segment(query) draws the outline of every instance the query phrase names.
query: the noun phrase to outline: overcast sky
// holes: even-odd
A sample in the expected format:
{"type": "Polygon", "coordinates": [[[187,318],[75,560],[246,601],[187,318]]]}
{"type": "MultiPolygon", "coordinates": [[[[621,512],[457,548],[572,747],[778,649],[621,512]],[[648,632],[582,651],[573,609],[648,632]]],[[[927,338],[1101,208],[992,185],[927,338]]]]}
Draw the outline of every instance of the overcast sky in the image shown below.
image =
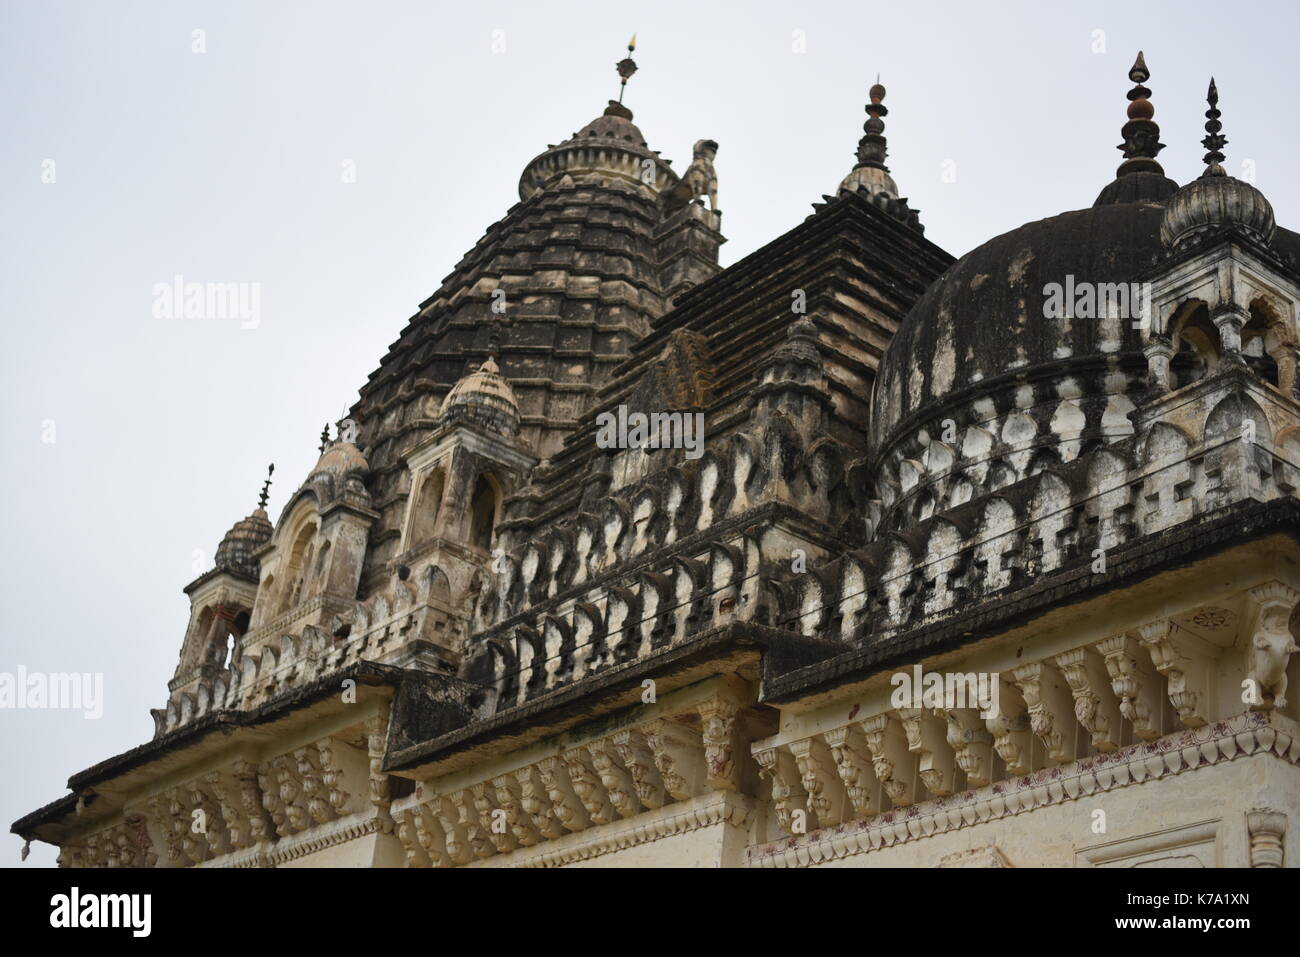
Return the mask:
{"type": "MultiPolygon", "coordinates": [[[[223,532],[254,507],[267,462],[276,462],[272,518],[313,465],[321,424],[339,418],[415,308],[517,198],[518,177],[527,160],[596,117],[618,89],[613,65],[636,30],[640,68],[625,97],[650,145],[685,169],[695,139],[715,138],[727,265],[799,223],[852,167],[868,88],[878,73],[887,87],[889,166],[932,240],[957,255],[1019,224],[1090,204],[1117,167],[1130,63],[1145,49],[1167,173],[1181,183],[1199,174],[1205,86],[1212,71],[1220,89],[1230,173],[1249,161],[1281,224],[1300,224],[1294,45],[1298,21],[1292,3],[844,3],[394,2],[67,2],[0,0],[0,277],[3,281],[3,549],[4,617],[0,670],[103,673],[104,713],[97,721],[66,711],[0,710],[1,823],[63,795],[68,775],[150,739],[149,708],[163,705],[188,618],[182,587],[208,566],[223,532]],[[257,320],[159,317],[153,288],[180,275],[185,281],[258,284],[257,320]]],[[[20,841],[6,834],[0,864],[17,863],[20,841]]],[[[53,863],[54,851],[37,843],[27,866],[53,863]]]]}

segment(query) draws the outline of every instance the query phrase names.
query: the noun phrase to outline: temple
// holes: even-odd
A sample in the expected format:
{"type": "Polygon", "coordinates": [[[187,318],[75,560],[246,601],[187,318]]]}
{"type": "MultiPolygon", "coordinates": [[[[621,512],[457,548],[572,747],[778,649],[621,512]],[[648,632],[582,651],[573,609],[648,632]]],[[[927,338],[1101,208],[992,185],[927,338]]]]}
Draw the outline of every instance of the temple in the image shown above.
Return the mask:
{"type": "Polygon", "coordinates": [[[15,834],[57,845],[68,867],[917,866],[1296,866],[1300,854],[1300,655],[1300,404],[1300,236],[1280,226],[1260,189],[1227,174],[1218,89],[1209,85],[1204,174],[1182,186],[1165,175],[1144,57],[1133,64],[1119,168],[1090,205],[1021,226],[956,259],[930,241],[886,164],[885,87],[872,85],[854,164],[802,223],[723,270],[715,141],[702,137],[681,174],[643,138],[621,93],[636,68],[628,48],[618,102],[523,167],[517,203],[483,235],[405,325],[274,520],[262,501],[222,539],[212,568],[185,587],[192,610],[152,740],[71,776],[66,795],[13,824],[15,834]],[[600,417],[703,415],[703,444],[601,440],[600,417]]]}

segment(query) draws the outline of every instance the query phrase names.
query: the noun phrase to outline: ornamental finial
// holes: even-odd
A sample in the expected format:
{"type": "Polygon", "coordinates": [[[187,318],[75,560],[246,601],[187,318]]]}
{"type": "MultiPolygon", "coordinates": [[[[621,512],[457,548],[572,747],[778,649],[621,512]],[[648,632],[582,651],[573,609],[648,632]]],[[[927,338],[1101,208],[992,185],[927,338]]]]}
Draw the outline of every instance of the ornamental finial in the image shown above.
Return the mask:
{"type": "Polygon", "coordinates": [[[1209,108],[1204,115],[1208,118],[1205,124],[1206,135],[1200,143],[1208,150],[1203,159],[1207,168],[1201,176],[1227,176],[1221,164],[1225,157],[1222,151],[1228,140],[1221,134],[1222,124],[1218,121],[1221,114],[1217,107],[1219,97],[1215,81],[1212,76],[1207,93],[1207,101],[1209,108]]]}
{"type": "Polygon", "coordinates": [[[259,498],[258,508],[263,510],[265,509],[269,498],[269,491],[275,466],[272,462],[268,468],[267,478],[264,482],[259,498]]]}
{"type": "Polygon", "coordinates": [[[1145,61],[1143,51],[1139,51],[1136,59],[1128,74],[1129,78],[1135,85],[1126,95],[1130,102],[1127,112],[1128,120],[1122,128],[1123,143],[1116,147],[1123,151],[1125,159],[1116,172],[1118,177],[1129,173],[1152,172],[1163,175],[1164,171],[1155,158],[1164,145],[1159,142],[1160,128],[1153,120],[1154,108],[1150,101],[1151,91],[1143,85],[1151,76],[1145,61]]]}
{"type": "Polygon", "coordinates": [[[329,425],[327,422],[322,430],[320,437],[320,445],[318,450],[322,455],[329,443],[329,425]]]}
{"type": "Polygon", "coordinates": [[[888,109],[882,104],[887,89],[879,83],[879,73],[877,81],[869,90],[869,103],[864,107],[870,118],[864,123],[864,135],[860,140],[857,152],[858,167],[872,167],[887,171],[884,161],[887,154],[887,145],[884,130],[883,117],[888,116],[888,109]]]}
{"type": "Polygon", "coordinates": [[[628,56],[619,61],[616,65],[616,69],[621,79],[619,97],[617,102],[621,104],[628,79],[638,70],[637,64],[631,57],[636,45],[636,34],[634,33],[629,41],[627,48],[628,56]]]}

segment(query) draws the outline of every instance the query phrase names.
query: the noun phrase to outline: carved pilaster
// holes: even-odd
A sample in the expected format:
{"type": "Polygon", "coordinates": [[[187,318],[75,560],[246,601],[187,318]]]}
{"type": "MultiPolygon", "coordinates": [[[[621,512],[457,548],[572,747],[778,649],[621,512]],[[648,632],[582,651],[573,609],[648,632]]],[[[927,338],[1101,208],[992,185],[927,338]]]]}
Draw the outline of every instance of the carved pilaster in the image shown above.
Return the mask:
{"type": "Polygon", "coordinates": [[[738,739],[740,706],[728,698],[719,695],[698,706],[701,718],[705,762],[709,787],[714,790],[739,791],[740,773],[737,758],[743,752],[741,743],[738,739]]]}
{"type": "Polygon", "coordinates": [[[1013,676],[1022,693],[1028,710],[1031,730],[1043,743],[1051,760],[1062,763],[1074,760],[1074,718],[1073,697],[1067,685],[1055,667],[1047,662],[1041,661],[1024,664],[1014,669],[1013,676]]]}
{"type": "Polygon", "coordinates": [[[852,725],[825,733],[823,737],[830,750],[855,817],[868,817],[877,814],[882,808],[880,798],[881,789],[873,768],[870,752],[861,731],[852,725]]]}
{"type": "Polygon", "coordinates": [[[628,771],[623,768],[618,748],[613,739],[605,739],[588,745],[592,766],[598,776],[612,806],[621,817],[628,818],[640,812],[641,808],[634,781],[628,771]]]}
{"type": "Polygon", "coordinates": [[[407,868],[422,868],[430,866],[430,860],[419,841],[415,819],[421,813],[418,806],[407,808],[394,818],[395,822],[395,833],[403,848],[407,868]]]}
{"type": "Polygon", "coordinates": [[[916,759],[909,750],[907,738],[899,721],[887,712],[872,716],[859,723],[872,756],[873,769],[885,792],[896,807],[912,804],[915,800],[914,770],[916,759]]]}
{"type": "Polygon", "coordinates": [[[348,812],[349,794],[342,788],[343,772],[336,762],[335,743],[332,738],[326,737],[316,743],[322,784],[325,790],[325,796],[335,815],[342,816],[348,812]]]}
{"type": "Polygon", "coordinates": [[[1149,653],[1156,668],[1166,679],[1169,699],[1187,729],[1207,725],[1208,714],[1203,713],[1209,702],[1206,685],[1207,663],[1189,644],[1186,636],[1167,618],[1142,625],[1138,630],[1140,640],[1149,653]]]}
{"type": "Polygon", "coordinates": [[[653,755],[667,792],[679,800],[690,798],[701,792],[705,774],[703,749],[698,734],[673,721],[659,719],[650,722],[644,726],[646,741],[653,755]]]}
{"type": "Polygon", "coordinates": [[[1033,769],[1033,739],[1027,705],[1019,688],[1010,681],[1000,678],[999,713],[985,719],[985,725],[993,737],[993,747],[1005,764],[1009,776],[1017,777],[1029,775],[1033,769]]]}
{"type": "Polygon", "coordinates": [[[150,800],[149,805],[151,815],[163,837],[169,864],[173,866],[184,866],[184,856],[181,842],[183,831],[176,828],[171,810],[172,800],[170,793],[158,796],[150,800]]]}
{"type": "Polygon", "coordinates": [[[827,745],[820,738],[812,737],[790,743],[789,750],[795,759],[803,788],[807,795],[807,808],[816,818],[819,827],[832,826],[846,819],[847,797],[834,760],[827,745]]]}
{"type": "Polygon", "coordinates": [[[451,863],[458,865],[469,864],[474,858],[474,853],[470,843],[465,822],[462,817],[461,809],[450,796],[443,795],[434,798],[431,805],[437,816],[443,834],[446,853],[451,863]]]}
{"type": "Polygon", "coordinates": [[[516,777],[519,782],[521,806],[530,817],[535,828],[539,834],[548,839],[554,839],[562,836],[565,832],[545,787],[536,768],[530,766],[516,771],[516,777]]]}
{"type": "Polygon", "coordinates": [[[555,817],[564,828],[572,832],[583,830],[590,822],[588,812],[575,792],[563,761],[557,757],[550,757],[542,760],[536,766],[537,771],[555,814],[555,817]]]}
{"type": "Polygon", "coordinates": [[[375,810],[380,823],[380,830],[385,833],[391,833],[393,826],[390,810],[391,798],[388,777],[383,771],[383,762],[388,721],[388,709],[386,708],[378,714],[371,716],[367,722],[367,741],[370,770],[369,777],[369,799],[375,810]]]}
{"type": "Polygon", "coordinates": [[[1279,868],[1283,866],[1284,854],[1284,839],[1287,823],[1287,817],[1284,813],[1268,808],[1250,810],[1247,814],[1247,824],[1250,842],[1250,867],[1255,868],[1279,868]]]}
{"type": "Polygon", "coordinates": [[[590,757],[586,747],[577,747],[564,752],[561,756],[572,787],[588,814],[591,824],[596,825],[610,823],[616,815],[600,777],[596,773],[592,766],[590,757]]]}
{"type": "Polygon", "coordinates": [[[507,824],[519,845],[527,847],[536,844],[541,838],[529,812],[523,806],[521,795],[522,788],[519,779],[512,775],[501,775],[493,780],[498,806],[506,812],[507,824]]]}
{"type": "Polygon", "coordinates": [[[1161,737],[1160,720],[1161,711],[1159,679],[1149,664],[1149,659],[1132,636],[1122,633],[1102,640],[1096,647],[1104,657],[1113,692],[1119,700],[1120,714],[1131,723],[1137,738],[1148,741],[1161,737]]]}
{"type": "Polygon", "coordinates": [[[484,781],[473,785],[470,790],[473,803],[481,827],[486,834],[488,839],[499,853],[508,853],[516,849],[518,843],[510,830],[507,816],[499,811],[496,801],[495,788],[490,782],[484,781]]]}
{"type": "Polygon", "coordinates": [[[1109,678],[1103,659],[1087,647],[1074,649],[1056,656],[1055,660],[1073,695],[1075,720],[1090,734],[1093,747],[1099,752],[1106,753],[1116,750],[1121,745],[1121,731],[1119,703],[1111,690],[1109,678]]]}
{"type": "Polygon", "coordinates": [[[447,850],[446,839],[440,820],[434,809],[427,804],[421,804],[413,808],[412,822],[415,828],[416,839],[428,858],[432,867],[450,867],[452,862],[451,857],[447,850]]]}
{"type": "Polygon", "coordinates": [[[274,834],[279,837],[286,837],[291,833],[284,804],[279,795],[278,772],[272,761],[260,766],[257,772],[263,807],[271,819],[274,834]]]}
{"type": "Polygon", "coordinates": [[[978,708],[936,708],[934,712],[946,721],[946,742],[953,751],[957,766],[965,775],[967,787],[980,787],[990,783],[992,772],[992,736],[986,729],[978,708]]]}
{"type": "Polygon", "coordinates": [[[939,796],[951,795],[957,788],[955,754],[947,742],[947,722],[941,717],[937,717],[928,709],[899,709],[897,713],[906,737],[909,751],[917,755],[919,776],[930,793],[939,796]]]}
{"type": "Polygon", "coordinates": [[[624,765],[630,774],[637,797],[642,805],[649,809],[662,807],[665,800],[665,789],[662,777],[655,763],[654,755],[642,733],[635,730],[624,730],[615,734],[612,740],[624,765]]]}
{"type": "Polygon", "coordinates": [[[317,750],[315,745],[296,749],[293,753],[293,758],[296,763],[297,776],[301,784],[303,799],[307,812],[316,823],[325,823],[333,818],[332,809],[326,799],[327,790],[323,784],[319,770],[316,766],[317,750]]]}
{"type": "Polygon", "coordinates": [[[796,760],[784,746],[755,750],[754,757],[759,766],[761,776],[771,780],[771,796],[775,815],[779,826],[788,833],[805,833],[816,828],[816,822],[807,806],[807,794],[803,786],[796,760]],[[803,828],[796,828],[795,822],[801,815],[803,819],[803,828]]]}

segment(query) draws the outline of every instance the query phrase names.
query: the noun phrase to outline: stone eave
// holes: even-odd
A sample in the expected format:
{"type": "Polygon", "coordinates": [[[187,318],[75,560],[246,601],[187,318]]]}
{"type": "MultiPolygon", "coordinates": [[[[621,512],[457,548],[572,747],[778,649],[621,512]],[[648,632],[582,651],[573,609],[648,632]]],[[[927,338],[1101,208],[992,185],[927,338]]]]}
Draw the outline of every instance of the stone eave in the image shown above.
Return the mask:
{"type": "Polygon", "coordinates": [[[883,672],[990,638],[1030,623],[1044,615],[1138,585],[1160,573],[1276,535],[1294,545],[1300,544],[1300,500],[1288,498],[1265,502],[1239,502],[1218,511],[1107,551],[1107,572],[1093,574],[1090,558],[1042,577],[1026,588],[990,599],[943,620],[919,627],[878,644],[853,650],[811,665],[764,678],[759,702],[782,706],[862,683],[883,672]]]}
{"type": "Polygon", "coordinates": [[[250,584],[256,588],[259,582],[257,577],[251,576],[230,567],[216,567],[204,573],[182,588],[182,592],[188,596],[207,583],[222,575],[226,575],[239,582],[250,584]]]}
{"type": "Polygon", "coordinates": [[[756,677],[830,655],[835,648],[827,642],[748,623],[734,623],[705,631],[659,653],[608,670],[430,740],[388,752],[383,770],[419,780],[431,779],[518,749],[640,702],[645,678],[654,679],[657,697],[715,676],[747,672],[756,677]]]}
{"type": "Polygon", "coordinates": [[[196,760],[206,751],[226,746],[235,732],[279,721],[318,705],[327,705],[310,716],[312,721],[357,705],[344,703],[338,693],[342,681],[350,678],[357,682],[358,703],[363,700],[365,688],[395,689],[403,680],[442,679],[442,675],[362,661],[305,685],[293,688],[253,709],[214,711],[184,726],[103,761],[70,777],[66,785],[73,792],[21,818],[11,825],[11,832],[28,839],[35,838],[56,843],[53,839],[68,828],[65,822],[69,812],[74,811],[78,797],[86,797],[87,808],[96,797],[104,796],[91,789],[105,790],[123,783],[128,776],[138,776],[166,760],[174,763],[179,755],[192,753],[196,760]]]}
{"type": "Polygon", "coordinates": [[[1300,266],[1279,250],[1236,228],[1223,228],[1207,234],[1167,252],[1154,263],[1139,273],[1134,281],[1151,281],[1177,267],[1201,258],[1212,258],[1227,252],[1243,253],[1255,262],[1256,266],[1264,265],[1277,272],[1293,283],[1300,285],[1300,266]]]}

